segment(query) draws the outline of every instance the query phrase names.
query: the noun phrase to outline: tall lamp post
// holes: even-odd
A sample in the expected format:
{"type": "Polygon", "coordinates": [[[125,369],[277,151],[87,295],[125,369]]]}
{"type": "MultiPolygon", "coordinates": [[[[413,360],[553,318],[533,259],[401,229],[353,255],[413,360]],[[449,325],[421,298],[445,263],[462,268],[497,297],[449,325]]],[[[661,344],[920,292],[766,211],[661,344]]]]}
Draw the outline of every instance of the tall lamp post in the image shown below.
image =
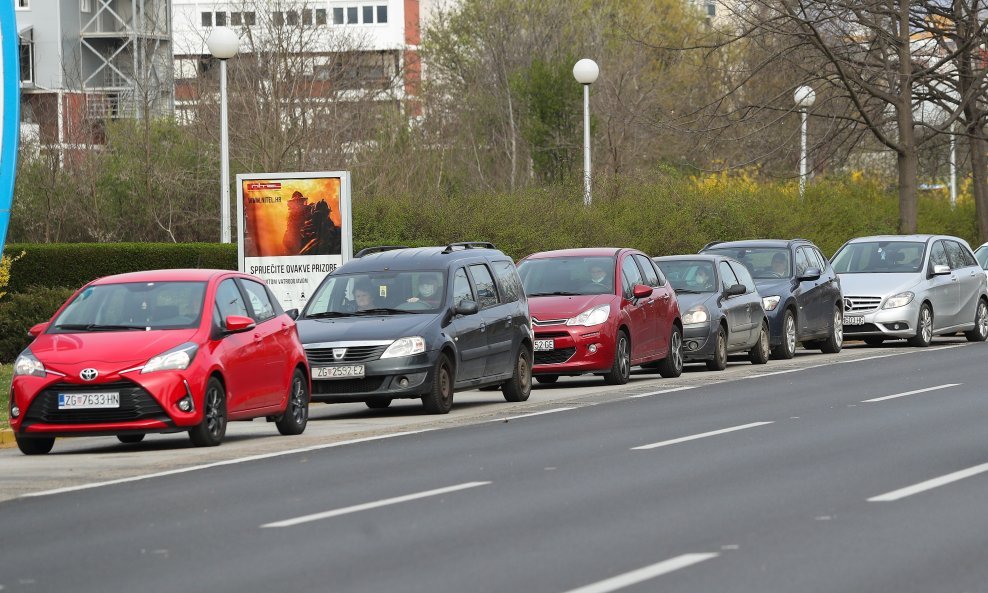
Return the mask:
{"type": "Polygon", "coordinates": [[[230,202],[228,116],[227,111],[227,82],[226,61],[237,54],[240,42],[239,38],[233,30],[227,27],[215,27],[207,39],[207,46],[212,56],[220,60],[220,75],[221,163],[221,243],[231,243],[230,202]]]}
{"type": "Polygon", "coordinates": [[[573,68],[573,74],[576,80],[584,86],[584,205],[590,205],[592,201],[591,192],[591,168],[590,145],[590,122],[589,107],[590,85],[595,82],[599,74],[598,65],[593,60],[584,58],[578,61],[573,68]]]}
{"type": "Polygon", "coordinates": [[[811,87],[807,86],[799,86],[794,93],[794,100],[797,107],[801,112],[801,144],[799,194],[801,199],[804,195],[807,176],[807,138],[808,134],[807,129],[808,116],[807,109],[812,106],[815,100],[815,93],[811,87]]]}

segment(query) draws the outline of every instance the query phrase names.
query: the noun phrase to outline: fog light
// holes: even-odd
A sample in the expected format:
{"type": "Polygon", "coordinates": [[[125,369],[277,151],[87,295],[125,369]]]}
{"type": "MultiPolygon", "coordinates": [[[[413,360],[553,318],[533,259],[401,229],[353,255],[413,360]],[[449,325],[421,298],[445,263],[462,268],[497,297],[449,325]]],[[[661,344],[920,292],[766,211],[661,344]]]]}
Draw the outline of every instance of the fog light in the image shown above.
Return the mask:
{"type": "Polygon", "coordinates": [[[588,350],[590,354],[594,354],[597,352],[598,348],[598,344],[592,344],[588,346],[588,350]]]}
{"type": "Polygon", "coordinates": [[[408,386],[409,382],[407,378],[405,377],[401,377],[398,382],[399,387],[403,388],[408,386]]]}
{"type": "Polygon", "coordinates": [[[18,418],[20,415],[20,410],[18,406],[14,405],[11,409],[11,417],[14,418],[18,418]]]}
{"type": "Polygon", "coordinates": [[[190,412],[194,409],[193,403],[190,397],[186,396],[181,399],[177,404],[179,409],[184,412],[190,412]]]}

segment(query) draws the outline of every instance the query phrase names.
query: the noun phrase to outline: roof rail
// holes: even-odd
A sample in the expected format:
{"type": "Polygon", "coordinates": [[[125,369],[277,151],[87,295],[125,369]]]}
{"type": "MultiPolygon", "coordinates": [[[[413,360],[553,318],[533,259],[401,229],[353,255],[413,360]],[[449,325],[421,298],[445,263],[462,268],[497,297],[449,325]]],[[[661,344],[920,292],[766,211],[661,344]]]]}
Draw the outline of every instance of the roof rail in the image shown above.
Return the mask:
{"type": "Polygon", "coordinates": [[[385,246],[376,246],[363,249],[357,252],[354,256],[355,259],[358,258],[375,253],[401,249],[408,249],[408,247],[406,246],[383,245],[385,246]]]}
{"type": "Polygon", "coordinates": [[[715,245],[722,243],[725,241],[721,241],[717,240],[718,241],[712,241],[708,243],[701,248],[701,251],[709,248],[715,245]]]}
{"type": "Polygon", "coordinates": [[[497,249],[493,243],[487,242],[457,242],[448,244],[442,252],[444,254],[452,253],[455,247],[461,247],[465,249],[497,249]]]}

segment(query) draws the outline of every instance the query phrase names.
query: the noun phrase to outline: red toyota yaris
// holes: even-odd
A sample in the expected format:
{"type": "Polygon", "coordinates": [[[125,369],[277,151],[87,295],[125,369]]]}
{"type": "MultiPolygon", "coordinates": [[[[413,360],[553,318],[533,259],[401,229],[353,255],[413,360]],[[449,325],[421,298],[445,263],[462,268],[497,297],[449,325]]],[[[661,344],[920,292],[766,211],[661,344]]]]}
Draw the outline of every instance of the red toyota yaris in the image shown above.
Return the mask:
{"type": "Polygon", "coordinates": [[[123,443],[139,443],[147,433],[187,432],[195,446],[216,446],[223,440],[228,421],[265,416],[276,422],[280,434],[301,434],[307,425],[310,382],[306,359],[292,315],[285,313],[263,281],[253,276],[224,270],[158,270],[103,277],[84,286],[57,310],[51,321],[35,325],[29,332],[36,338],[16,359],[10,399],[10,421],[18,446],[24,454],[46,454],[52,449],[56,436],[116,435],[123,443]]]}
{"type": "Polygon", "coordinates": [[[528,297],[535,333],[533,374],[539,383],[554,383],[560,375],[601,374],[609,384],[624,384],[629,380],[631,367],[636,365],[655,366],[663,377],[678,377],[682,371],[682,326],[675,292],[649,257],[637,250],[621,248],[595,248],[563,250],[537,253],[524,258],[517,266],[528,297]]]}

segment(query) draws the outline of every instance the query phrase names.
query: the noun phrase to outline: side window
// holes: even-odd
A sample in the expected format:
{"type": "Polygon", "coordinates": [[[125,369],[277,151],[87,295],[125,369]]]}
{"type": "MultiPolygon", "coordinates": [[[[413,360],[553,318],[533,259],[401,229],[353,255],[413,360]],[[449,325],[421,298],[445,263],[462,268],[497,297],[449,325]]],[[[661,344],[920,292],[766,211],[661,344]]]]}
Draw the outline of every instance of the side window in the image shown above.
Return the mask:
{"type": "Polygon", "coordinates": [[[622,275],[624,282],[625,297],[631,298],[633,287],[637,284],[645,284],[641,273],[632,256],[626,256],[622,262],[622,275]]]}
{"type": "Polygon", "coordinates": [[[645,284],[652,287],[656,287],[660,286],[657,275],[650,260],[644,256],[635,254],[634,257],[637,262],[644,273],[645,284]]]}
{"type": "Polygon", "coordinates": [[[942,241],[936,241],[932,248],[930,256],[930,270],[931,272],[934,265],[945,265],[949,267],[949,261],[942,241]]]}
{"type": "Polygon", "coordinates": [[[721,261],[719,265],[719,269],[722,282],[722,289],[726,290],[728,288],[736,284],[740,284],[730,265],[726,262],[721,261]]]}
{"type": "Polygon", "coordinates": [[[952,269],[957,269],[965,267],[965,259],[963,256],[963,250],[957,242],[946,240],[943,241],[949,263],[952,269]]]}
{"type": "Polygon", "coordinates": [[[258,324],[274,317],[276,313],[273,305],[264,286],[254,281],[241,279],[240,281],[250,302],[251,308],[254,314],[253,317],[258,324]]]}
{"type": "Polygon", "coordinates": [[[745,287],[747,293],[753,293],[756,289],[753,279],[746,267],[742,264],[738,263],[731,263],[731,267],[740,283],[745,287]]]}
{"type": "Polygon", "coordinates": [[[497,261],[492,263],[494,271],[500,284],[503,300],[505,302],[514,302],[523,297],[524,291],[519,278],[514,264],[509,261],[497,261]]]}
{"type": "Polygon", "coordinates": [[[966,263],[966,266],[976,266],[980,267],[976,259],[971,252],[969,248],[962,245],[961,248],[961,252],[966,263]]]}
{"type": "Polygon", "coordinates": [[[829,261],[821,253],[818,249],[814,248],[813,247],[812,252],[816,257],[820,265],[821,272],[825,274],[829,273],[829,261]]]}
{"type": "Polygon", "coordinates": [[[492,276],[486,265],[480,264],[474,264],[469,266],[470,274],[476,287],[479,300],[478,303],[481,309],[487,308],[498,304],[498,297],[496,287],[492,276]]]}
{"type": "Polygon", "coordinates": [[[807,269],[813,265],[809,259],[805,248],[801,247],[796,250],[796,277],[804,275],[807,269]]]}
{"type": "Polygon", "coordinates": [[[248,316],[248,310],[240,292],[234,280],[232,278],[222,281],[217,289],[216,296],[216,307],[219,312],[221,319],[224,320],[231,315],[248,316]]]}
{"type": "Polygon", "coordinates": [[[455,272],[453,280],[453,303],[454,307],[459,305],[463,300],[476,301],[475,297],[464,268],[460,268],[455,272]]]}
{"type": "Polygon", "coordinates": [[[656,262],[653,260],[651,263],[657,275],[659,286],[665,286],[667,280],[664,274],[656,262]]]}

